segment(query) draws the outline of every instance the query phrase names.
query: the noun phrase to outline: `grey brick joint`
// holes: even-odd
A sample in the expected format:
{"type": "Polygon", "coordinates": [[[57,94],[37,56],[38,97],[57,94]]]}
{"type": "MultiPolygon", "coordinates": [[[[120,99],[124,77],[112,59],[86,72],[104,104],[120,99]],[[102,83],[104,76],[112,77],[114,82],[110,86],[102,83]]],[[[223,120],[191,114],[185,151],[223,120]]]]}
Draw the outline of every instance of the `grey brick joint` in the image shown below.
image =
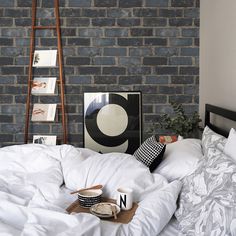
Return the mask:
{"type": "MultiPolygon", "coordinates": [[[[164,113],[171,113],[170,102],[174,101],[182,103],[187,112],[198,110],[199,52],[199,0],[70,0],[61,0],[60,5],[61,28],[63,51],[67,118],[68,122],[69,143],[78,146],[83,147],[83,93],[89,91],[142,91],[143,131],[143,140],[150,135],[149,130],[153,122],[158,121],[160,115],[164,113]]],[[[0,146],[23,143],[28,72],[31,16],[31,0],[0,0],[0,123],[0,146]]],[[[44,25],[53,24],[53,1],[38,1],[40,6],[37,13],[39,24],[44,25]]],[[[49,30],[37,31],[36,45],[38,49],[56,48],[56,40],[54,32],[49,30]]],[[[60,123],[36,124],[30,126],[32,133],[43,134],[56,134],[61,129],[60,123]]],[[[34,75],[51,76],[58,73],[57,69],[45,69],[34,69],[34,75]]],[[[58,97],[42,97],[33,97],[33,102],[51,103],[58,101],[58,97]]]]}

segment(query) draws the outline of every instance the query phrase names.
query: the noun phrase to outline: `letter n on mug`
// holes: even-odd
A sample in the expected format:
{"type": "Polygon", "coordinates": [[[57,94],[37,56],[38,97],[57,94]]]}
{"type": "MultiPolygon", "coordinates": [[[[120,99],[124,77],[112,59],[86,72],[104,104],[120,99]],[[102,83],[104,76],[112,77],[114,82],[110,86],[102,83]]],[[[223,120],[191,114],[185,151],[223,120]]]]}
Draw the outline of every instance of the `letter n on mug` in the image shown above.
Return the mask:
{"type": "Polygon", "coordinates": [[[130,210],[132,208],[133,204],[133,190],[129,188],[118,188],[117,191],[117,205],[119,205],[121,209],[126,210],[130,210]]]}

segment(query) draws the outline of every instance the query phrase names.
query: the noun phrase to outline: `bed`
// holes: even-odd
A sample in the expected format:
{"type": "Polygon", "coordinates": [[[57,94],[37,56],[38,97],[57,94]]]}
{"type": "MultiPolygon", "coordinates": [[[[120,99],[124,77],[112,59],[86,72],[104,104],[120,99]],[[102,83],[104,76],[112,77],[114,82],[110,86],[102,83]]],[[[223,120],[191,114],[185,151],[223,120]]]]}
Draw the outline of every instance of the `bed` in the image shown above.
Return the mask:
{"type": "Polygon", "coordinates": [[[149,168],[142,162],[132,155],[119,153],[100,154],[85,148],[76,148],[70,145],[48,146],[37,144],[18,145],[0,148],[0,234],[7,235],[86,235],[118,236],[133,235],[141,236],[205,235],[236,235],[236,212],[234,208],[236,204],[236,163],[236,151],[234,147],[236,140],[236,133],[234,129],[230,130],[229,137],[222,136],[223,132],[210,123],[210,113],[216,113],[236,122],[236,113],[214,106],[206,105],[206,126],[204,130],[202,139],[187,139],[167,145],[164,154],[163,159],[151,173],[149,168]],[[106,197],[115,198],[117,187],[131,187],[134,191],[134,200],[140,204],[130,224],[111,223],[100,219],[94,215],[85,213],[69,214],[65,210],[78,196],[69,194],[71,191],[101,183],[104,187],[102,192],[106,197]]]}

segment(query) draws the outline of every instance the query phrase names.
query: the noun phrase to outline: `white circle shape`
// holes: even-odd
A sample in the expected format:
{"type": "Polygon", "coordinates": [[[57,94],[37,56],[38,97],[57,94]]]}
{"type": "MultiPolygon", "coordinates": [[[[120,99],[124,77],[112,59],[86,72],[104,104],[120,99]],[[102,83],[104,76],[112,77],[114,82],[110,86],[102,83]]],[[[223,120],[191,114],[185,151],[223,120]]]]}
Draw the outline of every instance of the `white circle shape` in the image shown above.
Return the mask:
{"type": "Polygon", "coordinates": [[[114,104],[108,104],[101,108],[97,116],[97,124],[99,128],[105,135],[112,136],[117,136],[124,132],[127,127],[128,123],[128,117],[126,112],[121,106],[114,104]]]}

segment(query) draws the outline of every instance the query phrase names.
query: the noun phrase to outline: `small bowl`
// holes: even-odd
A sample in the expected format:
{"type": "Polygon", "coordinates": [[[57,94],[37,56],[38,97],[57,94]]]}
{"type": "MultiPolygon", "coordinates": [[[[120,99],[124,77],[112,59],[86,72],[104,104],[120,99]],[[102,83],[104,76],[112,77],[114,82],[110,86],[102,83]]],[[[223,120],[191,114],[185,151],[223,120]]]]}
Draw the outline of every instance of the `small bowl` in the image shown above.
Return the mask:
{"type": "Polygon", "coordinates": [[[101,202],[102,194],[102,190],[100,189],[92,189],[88,190],[82,190],[78,192],[78,198],[80,206],[85,208],[89,208],[93,205],[101,202]]]}

